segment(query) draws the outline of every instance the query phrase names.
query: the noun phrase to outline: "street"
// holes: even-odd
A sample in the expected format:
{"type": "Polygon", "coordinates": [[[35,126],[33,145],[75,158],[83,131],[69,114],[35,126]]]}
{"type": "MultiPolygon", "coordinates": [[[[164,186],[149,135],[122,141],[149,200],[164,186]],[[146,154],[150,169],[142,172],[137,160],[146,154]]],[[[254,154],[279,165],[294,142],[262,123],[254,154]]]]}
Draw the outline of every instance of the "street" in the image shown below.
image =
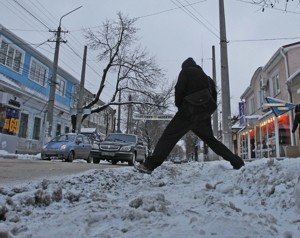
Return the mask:
{"type": "MultiPolygon", "coordinates": [[[[118,165],[104,164],[92,164],[94,163],[89,164],[85,162],[75,161],[71,163],[59,161],[35,160],[11,159],[6,159],[0,156],[0,185],[7,185],[19,183],[26,182],[34,181],[38,179],[41,180],[45,178],[51,179],[50,178],[68,175],[84,172],[91,169],[102,169],[110,167],[119,167],[118,165]]],[[[120,165],[122,166],[128,166],[127,165],[120,165]]]]}

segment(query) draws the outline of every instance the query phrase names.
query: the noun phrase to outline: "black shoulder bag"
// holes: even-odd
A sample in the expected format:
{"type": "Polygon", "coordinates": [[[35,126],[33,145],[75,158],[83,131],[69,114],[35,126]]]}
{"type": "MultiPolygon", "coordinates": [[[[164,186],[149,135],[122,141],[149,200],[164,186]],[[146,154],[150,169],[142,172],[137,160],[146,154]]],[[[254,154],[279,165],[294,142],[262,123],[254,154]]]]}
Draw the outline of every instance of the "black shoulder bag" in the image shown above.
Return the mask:
{"type": "Polygon", "coordinates": [[[190,110],[192,114],[197,115],[203,114],[203,118],[209,117],[213,114],[217,107],[217,104],[212,95],[212,91],[210,82],[208,81],[211,80],[207,77],[209,87],[195,92],[184,97],[184,99],[185,103],[189,105],[190,110]]]}

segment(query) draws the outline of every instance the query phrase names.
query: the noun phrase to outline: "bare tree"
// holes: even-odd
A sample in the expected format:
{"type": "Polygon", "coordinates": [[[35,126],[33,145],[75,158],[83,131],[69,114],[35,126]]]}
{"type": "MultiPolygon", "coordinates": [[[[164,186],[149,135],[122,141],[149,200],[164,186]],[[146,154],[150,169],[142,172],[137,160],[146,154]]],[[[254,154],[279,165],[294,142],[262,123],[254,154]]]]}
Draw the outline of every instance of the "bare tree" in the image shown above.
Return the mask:
{"type": "MultiPolygon", "coordinates": [[[[162,107],[151,106],[143,104],[135,106],[136,112],[138,113],[151,115],[156,114],[164,114],[169,105],[175,103],[170,101],[171,97],[173,99],[174,93],[173,95],[174,86],[176,82],[174,80],[167,88],[161,88],[159,93],[156,94],[152,99],[155,105],[161,105],[162,107]]],[[[148,149],[152,151],[163,131],[169,122],[165,121],[155,121],[148,120],[144,121],[136,121],[134,122],[139,125],[134,126],[140,130],[138,134],[142,135],[142,136],[147,143],[148,149]]],[[[146,97],[138,99],[142,101],[148,102],[146,97]]]]}
{"type": "MultiPolygon", "coordinates": [[[[277,5],[280,4],[284,4],[284,9],[282,10],[287,11],[287,9],[289,2],[293,2],[293,0],[285,0],[285,1],[286,2],[282,3],[283,1],[281,0],[252,0],[253,3],[262,6],[262,11],[266,10],[264,9],[267,8],[271,8],[269,7],[273,8],[277,5]]],[[[299,0],[298,2],[300,2],[299,0]]]]}
{"type": "MultiPolygon", "coordinates": [[[[117,20],[106,20],[102,25],[99,30],[95,31],[88,29],[85,30],[85,37],[89,48],[98,52],[98,60],[105,65],[99,84],[99,88],[94,99],[87,104],[84,108],[91,108],[91,114],[103,111],[106,108],[111,105],[138,104],[142,104],[152,106],[161,107],[163,103],[161,102],[155,102],[156,89],[158,84],[165,80],[163,71],[157,64],[154,58],[149,55],[146,50],[137,44],[138,42],[137,33],[138,29],[135,27],[136,19],[131,19],[119,13],[116,15],[118,16],[117,20]],[[137,94],[143,95],[148,98],[148,102],[134,101],[122,101],[120,102],[116,100],[118,93],[125,90],[137,94]],[[106,89],[108,84],[113,85],[114,88],[109,101],[100,106],[95,107],[102,93],[106,89]]],[[[84,115],[82,121],[88,116],[84,115]]]]}

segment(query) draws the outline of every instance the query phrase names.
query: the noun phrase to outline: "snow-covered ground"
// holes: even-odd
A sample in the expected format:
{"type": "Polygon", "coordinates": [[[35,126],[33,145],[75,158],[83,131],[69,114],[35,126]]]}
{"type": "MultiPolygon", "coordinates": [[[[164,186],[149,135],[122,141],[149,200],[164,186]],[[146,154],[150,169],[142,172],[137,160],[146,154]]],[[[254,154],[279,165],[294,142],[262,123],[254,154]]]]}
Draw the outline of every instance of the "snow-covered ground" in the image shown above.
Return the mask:
{"type": "Polygon", "coordinates": [[[300,237],[300,159],[287,159],[281,160],[260,159],[247,163],[245,167],[237,171],[232,169],[229,163],[225,161],[203,162],[191,162],[180,164],[166,162],[150,175],[135,172],[132,166],[99,170],[92,170],[82,174],[61,178],[44,179],[30,183],[17,184],[0,187],[0,237],[44,238],[51,237],[93,237],[102,238],[125,237],[132,238],[136,237],[191,238],[195,237],[234,238],[265,238],[272,237],[295,238],[300,237]]]}

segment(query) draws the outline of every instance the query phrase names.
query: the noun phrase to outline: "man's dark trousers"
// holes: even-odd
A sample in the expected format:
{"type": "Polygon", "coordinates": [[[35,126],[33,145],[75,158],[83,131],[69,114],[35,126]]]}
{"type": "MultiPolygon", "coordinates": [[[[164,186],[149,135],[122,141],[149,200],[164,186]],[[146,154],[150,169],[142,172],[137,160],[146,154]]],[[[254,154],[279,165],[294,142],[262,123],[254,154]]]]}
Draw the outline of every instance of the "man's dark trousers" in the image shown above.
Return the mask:
{"type": "Polygon", "coordinates": [[[158,142],[152,155],[145,160],[144,165],[148,168],[152,170],[161,165],[170,153],[176,144],[187,132],[191,130],[218,155],[222,157],[229,162],[233,160],[236,156],[221,142],[216,139],[213,134],[211,122],[211,118],[201,120],[201,115],[195,116],[192,115],[188,117],[184,116],[179,110],[175,115],[166,128],[163,133],[158,142]]]}

